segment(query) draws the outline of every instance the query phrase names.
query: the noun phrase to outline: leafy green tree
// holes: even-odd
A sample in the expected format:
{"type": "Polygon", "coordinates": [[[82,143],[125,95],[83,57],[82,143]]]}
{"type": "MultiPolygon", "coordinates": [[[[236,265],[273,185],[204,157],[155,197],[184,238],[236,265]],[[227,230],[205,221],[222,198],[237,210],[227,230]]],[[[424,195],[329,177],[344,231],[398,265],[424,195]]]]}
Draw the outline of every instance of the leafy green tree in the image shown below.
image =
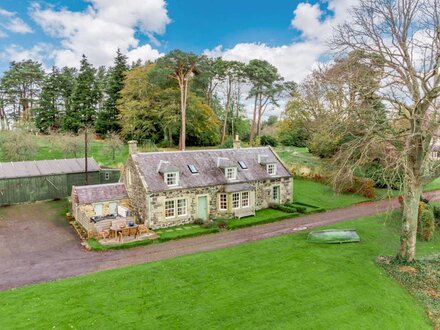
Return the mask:
{"type": "Polygon", "coordinates": [[[66,110],[66,114],[64,118],[63,125],[63,129],[76,133],[83,127],[93,125],[96,115],[96,109],[101,96],[100,93],[99,86],[95,77],[96,71],[88,61],[84,54],[81,60],[79,72],[73,90],[70,107],[66,110]]]}
{"type": "Polygon", "coordinates": [[[179,150],[185,150],[186,146],[186,128],[188,89],[189,83],[198,69],[197,67],[200,61],[200,57],[193,53],[187,53],[180,50],[174,50],[163,57],[158,59],[156,64],[157,68],[161,70],[169,77],[177,81],[180,93],[180,110],[181,120],[179,142],[179,150]]]}
{"type": "Polygon", "coordinates": [[[21,119],[26,122],[30,119],[30,112],[38,99],[40,89],[40,85],[44,76],[44,72],[42,68],[42,64],[36,61],[28,60],[24,60],[19,62],[11,62],[8,70],[4,72],[1,82],[2,89],[8,96],[9,101],[13,107],[15,120],[19,121],[21,119]]]}
{"type": "Polygon", "coordinates": [[[127,58],[118,48],[113,67],[109,69],[105,91],[107,98],[104,103],[103,108],[98,114],[95,125],[96,133],[104,135],[110,132],[119,132],[121,128],[119,121],[119,112],[116,105],[120,92],[124,86],[124,74],[128,69],[127,58]]]}

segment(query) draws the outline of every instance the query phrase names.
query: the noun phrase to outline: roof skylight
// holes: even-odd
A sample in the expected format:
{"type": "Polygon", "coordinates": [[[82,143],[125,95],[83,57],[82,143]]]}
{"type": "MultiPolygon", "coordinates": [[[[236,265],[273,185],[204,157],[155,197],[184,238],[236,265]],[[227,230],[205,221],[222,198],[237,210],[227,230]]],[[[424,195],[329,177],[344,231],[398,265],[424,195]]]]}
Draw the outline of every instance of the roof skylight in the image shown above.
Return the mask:
{"type": "Polygon", "coordinates": [[[245,162],[240,160],[239,162],[238,160],[238,163],[242,169],[248,169],[248,168],[245,162]]]}
{"type": "Polygon", "coordinates": [[[194,165],[190,164],[189,166],[188,164],[188,167],[191,173],[194,174],[195,174],[199,173],[197,167],[194,165]]]}

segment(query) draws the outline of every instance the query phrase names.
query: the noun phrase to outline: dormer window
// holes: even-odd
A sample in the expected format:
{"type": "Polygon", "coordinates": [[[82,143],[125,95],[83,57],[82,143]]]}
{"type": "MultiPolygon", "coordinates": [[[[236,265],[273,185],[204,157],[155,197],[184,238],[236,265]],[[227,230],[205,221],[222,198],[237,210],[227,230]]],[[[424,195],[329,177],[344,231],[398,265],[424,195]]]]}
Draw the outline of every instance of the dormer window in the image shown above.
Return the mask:
{"type": "Polygon", "coordinates": [[[272,164],[267,164],[266,166],[266,170],[269,175],[276,175],[277,169],[277,167],[275,163],[270,163],[272,164]]]}
{"type": "Polygon", "coordinates": [[[179,177],[179,173],[177,172],[168,172],[164,174],[164,179],[165,183],[169,186],[176,186],[178,185],[179,177]]]}
{"type": "Polygon", "coordinates": [[[237,176],[237,168],[235,167],[229,167],[225,168],[225,175],[228,180],[235,180],[237,176]]]}

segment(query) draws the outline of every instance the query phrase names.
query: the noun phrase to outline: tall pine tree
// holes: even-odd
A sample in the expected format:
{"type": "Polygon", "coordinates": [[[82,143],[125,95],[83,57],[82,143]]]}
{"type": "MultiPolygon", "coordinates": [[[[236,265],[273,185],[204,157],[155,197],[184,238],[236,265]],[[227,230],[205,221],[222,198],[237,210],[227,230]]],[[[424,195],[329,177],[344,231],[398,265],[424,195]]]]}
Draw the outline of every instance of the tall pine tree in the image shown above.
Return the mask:
{"type": "Polygon", "coordinates": [[[44,78],[41,91],[40,96],[39,106],[34,110],[34,121],[37,128],[42,132],[46,133],[59,127],[59,87],[58,83],[60,74],[60,72],[58,68],[54,66],[49,74],[44,78]]]}
{"type": "Polygon", "coordinates": [[[60,71],[57,67],[53,67],[51,72],[47,74],[42,84],[39,105],[33,112],[33,117],[36,127],[42,132],[46,133],[52,130],[56,131],[60,128],[61,122],[66,113],[69,112],[71,99],[76,78],[76,69],[65,67],[60,71]]]}
{"type": "Polygon", "coordinates": [[[77,133],[82,128],[86,126],[93,126],[95,121],[97,105],[101,97],[99,87],[95,76],[96,70],[88,61],[84,54],[80,63],[81,63],[78,76],[74,87],[69,109],[66,109],[66,114],[63,121],[63,129],[77,133]]]}
{"type": "Polygon", "coordinates": [[[118,117],[120,115],[116,105],[120,92],[124,86],[124,74],[128,69],[127,58],[118,48],[114,63],[114,67],[110,68],[108,73],[107,82],[105,93],[107,97],[101,110],[98,114],[95,125],[95,129],[97,133],[104,135],[110,132],[119,132],[121,128],[118,117]]]}

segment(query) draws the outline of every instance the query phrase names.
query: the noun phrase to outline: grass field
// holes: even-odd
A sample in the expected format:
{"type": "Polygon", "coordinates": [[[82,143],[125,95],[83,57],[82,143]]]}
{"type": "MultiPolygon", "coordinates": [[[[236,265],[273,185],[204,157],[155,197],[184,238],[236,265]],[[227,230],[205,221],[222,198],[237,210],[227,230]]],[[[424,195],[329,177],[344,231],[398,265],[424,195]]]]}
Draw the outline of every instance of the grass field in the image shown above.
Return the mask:
{"type": "Polygon", "coordinates": [[[346,207],[358,203],[371,200],[369,198],[354,194],[335,194],[330,186],[314,181],[303,179],[295,178],[293,184],[294,202],[299,202],[314,205],[328,210],[331,209],[346,207]]]}
{"type": "MultiPolygon", "coordinates": [[[[51,328],[98,329],[107,328],[230,329],[433,329],[420,304],[375,264],[375,256],[394,253],[397,249],[399,227],[398,218],[384,215],[379,215],[332,226],[338,228],[356,228],[362,240],[359,244],[333,245],[312,244],[306,241],[306,233],[284,236],[224,249],[87,275],[8,291],[0,292],[0,329],[20,328],[45,329],[51,328]]],[[[419,255],[426,255],[439,250],[440,240],[438,235],[432,243],[419,243],[419,255]]]]}

